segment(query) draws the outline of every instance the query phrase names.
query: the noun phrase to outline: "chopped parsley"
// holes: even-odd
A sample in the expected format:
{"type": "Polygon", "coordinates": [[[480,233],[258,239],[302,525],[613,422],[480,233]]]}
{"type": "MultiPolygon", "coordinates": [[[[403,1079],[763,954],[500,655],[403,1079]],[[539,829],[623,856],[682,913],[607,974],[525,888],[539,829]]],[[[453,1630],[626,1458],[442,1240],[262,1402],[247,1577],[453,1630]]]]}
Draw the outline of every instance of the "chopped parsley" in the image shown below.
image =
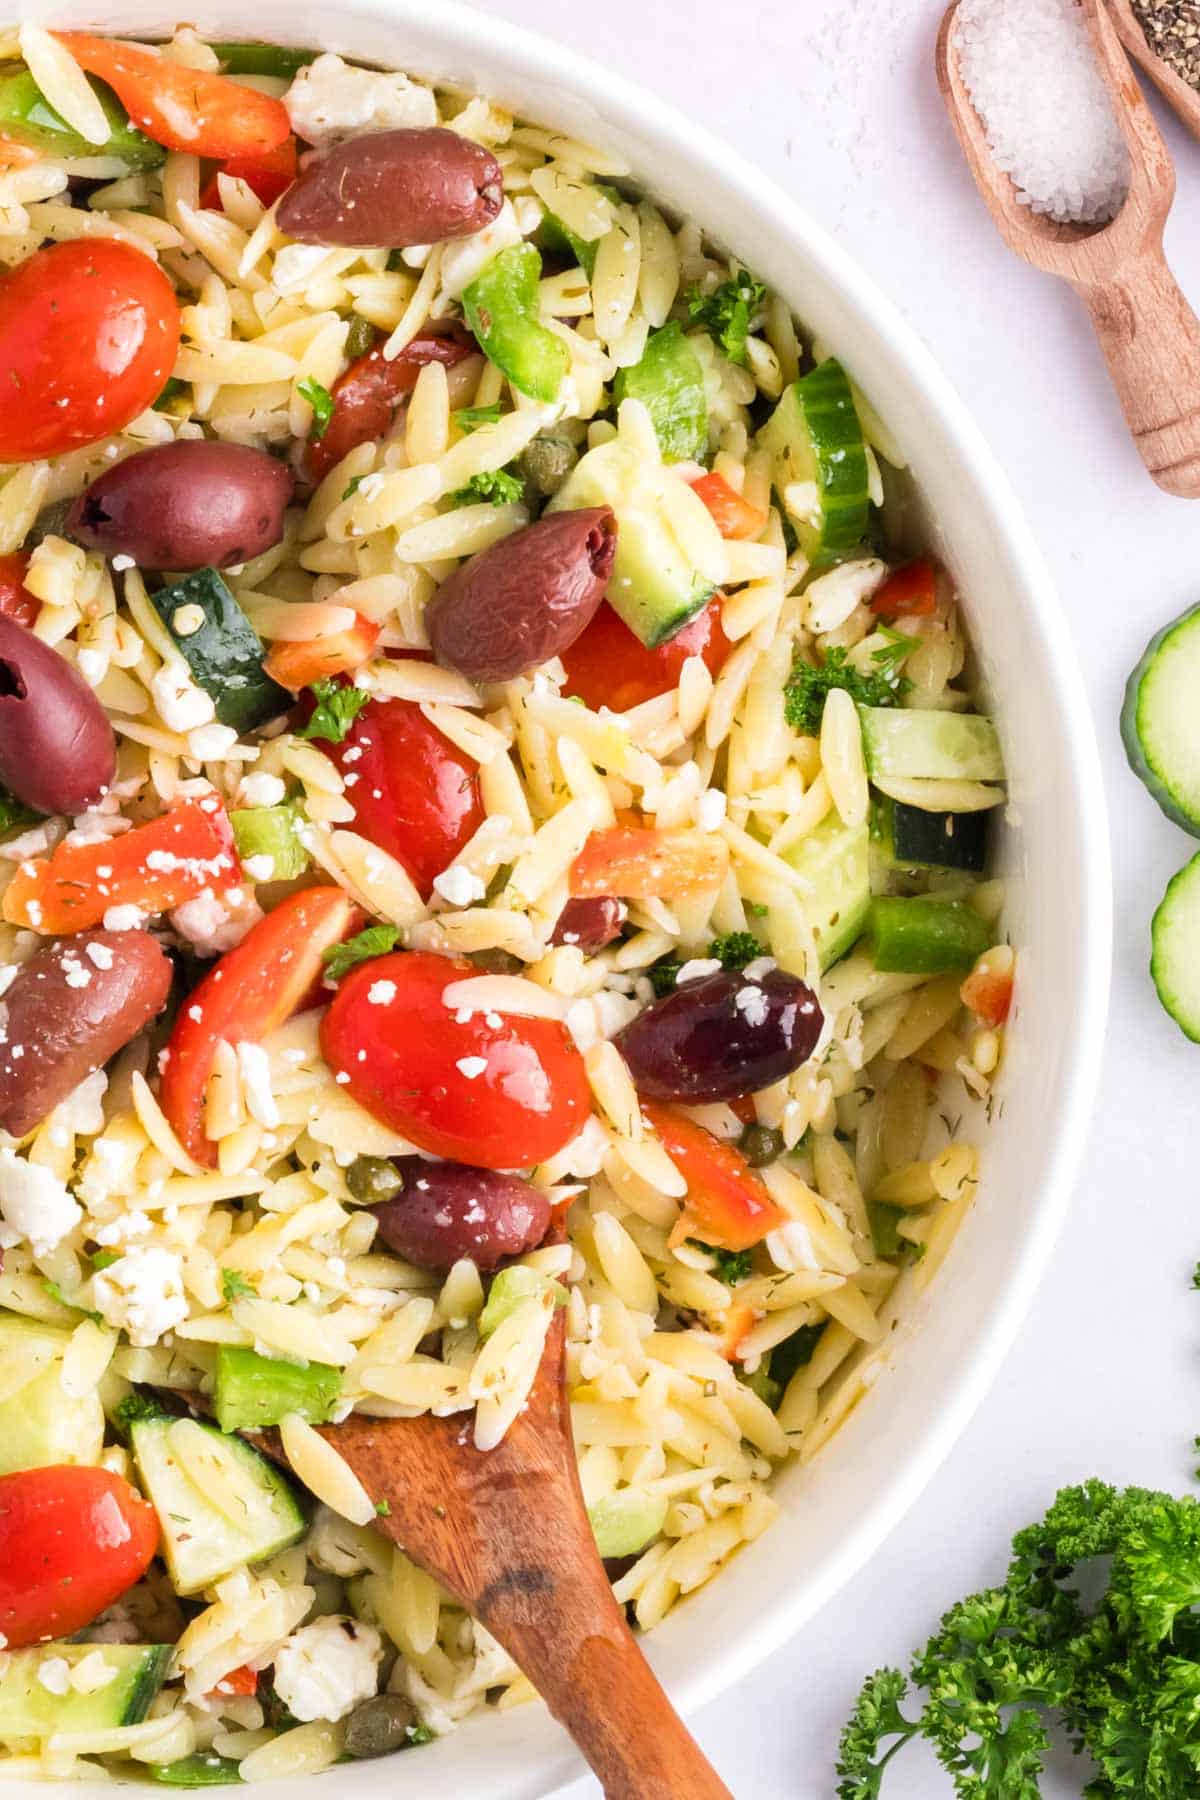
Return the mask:
{"type": "Polygon", "coordinates": [[[746,344],[752,322],[766,295],[766,287],[742,268],[710,293],[705,294],[696,286],[686,295],[689,318],[710,332],[731,362],[742,364],[746,362],[746,344]]]}
{"type": "Polygon", "coordinates": [[[174,377],[169,377],[160,393],[152,404],[152,410],[161,411],[168,409],[172,402],[177,398],[188,393],[190,384],[174,377]]]}
{"type": "Polygon", "coordinates": [[[307,722],[296,731],[296,736],[306,739],[322,739],[335,743],[342,743],[358,714],[371,697],[363,690],[351,685],[345,685],[332,676],[314,682],[310,690],[318,703],[307,722]]]}
{"type": "Polygon", "coordinates": [[[40,821],[43,816],[24,805],[5,789],[0,788],[0,838],[40,821]]]}
{"type": "Polygon", "coordinates": [[[353,968],[363,962],[388,953],[394,949],[400,935],[399,928],[382,924],[368,927],[346,942],[338,944],[323,952],[326,980],[338,981],[353,968]]]}
{"type": "Polygon", "coordinates": [[[448,497],[451,507],[457,507],[483,502],[498,506],[520,501],[524,491],[524,485],[520,478],[501,468],[494,471],[480,471],[463,487],[451,492],[448,497]]]}
{"type": "Polygon", "coordinates": [[[406,1726],[406,1734],[409,1748],[433,1742],[437,1734],[429,1727],[423,1724],[406,1726]]]}
{"type": "Polygon", "coordinates": [[[1195,1266],[1192,1277],[1192,1287],[1200,1291],[1200,1261],[1195,1266]]]}
{"type": "Polygon", "coordinates": [[[255,1297],[256,1289],[237,1271],[224,1267],[221,1272],[223,1297],[229,1303],[237,1298],[246,1296],[255,1297]]]}
{"type": "Polygon", "coordinates": [[[138,1422],[172,1416],[159,1400],[152,1395],[135,1391],[129,1394],[117,1405],[114,1415],[115,1423],[127,1433],[131,1426],[138,1422]]]}
{"type": "Polygon", "coordinates": [[[898,1227],[904,1216],[904,1209],[881,1202],[868,1202],[867,1210],[873,1244],[877,1255],[884,1260],[894,1260],[910,1247],[909,1242],[899,1235],[898,1227]]]}
{"type": "Polygon", "coordinates": [[[469,434],[485,425],[499,422],[501,415],[500,401],[490,405],[478,407],[462,408],[455,411],[453,416],[462,432],[469,434]]]}
{"type": "Polygon", "coordinates": [[[696,1240],[698,1247],[713,1255],[716,1259],[715,1276],[724,1283],[732,1286],[747,1278],[751,1272],[752,1260],[752,1252],[748,1249],[732,1251],[707,1244],[696,1240]]]}
{"type": "Polygon", "coordinates": [[[45,1278],[42,1283],[43,1289],[52,1300],[69,1310],[82,1313],[95,1322],[100,1322],[102,1317],[100,1313],[83,1307],[76,1301],[68,1297],[57,1282],[45,1278]]]}
{"type": "Polygon", "coordinates": [[[764,954],[764,947],[753,933],[746,931],[736,931],[716,937],[710,944],[707,953],[709,958],[719,960],[726,970],[741,970],[764,954]]]}
{"type": "Polygon", "coordinates": [[[365,475],[356,475],[351,478],[342,493],[341,498],[343,502],[350,499],[358,490],[365,478],[365,475]]]}
{"type": "Polygon", "coordinates": [[[376,1515],[382,1517],[388,1517],[391,1513],[390,1503],[384,1498],[373,1503],[376,1515]]]}
{"type": "Polygon", "coordinates": [[[917,640],[896,632],[885,631],[886,642],[872,653],[872,669],[865,674],[850,662],[848,650],[835,646],[826,650],[820,662],[813,664],[797,656],[785,692],[785,716],[789,725],[807,735],[818,734],[827,694],[835,688],[844,688],[859,705],[895,706],[912,685],[901,671],[906,658],[917,646],[917,640]]]}
{"type": "Polygon", "coordinates": [[[663,958],[651,965],[646,971],[656,999],[665,998],[675,990],[679,973],[684,965],[678,958],[663,958]]]}
{"type": "Polygon", "coordinates": [[[311,406],[313,418],[310,436],[312,442],[319,442],[325,434],[333,416],[335,402],[330,391],[312,377],[305,377],[297,383],[297,392],[311,406]]]}
{"type": "Polygon", "coordinates": [[[110,1266],[119,1260],[117,1253],[106,1249],[100,1249],[91,1254],[89,1259],[94,1271],[98,1272],[110,1266]]]}

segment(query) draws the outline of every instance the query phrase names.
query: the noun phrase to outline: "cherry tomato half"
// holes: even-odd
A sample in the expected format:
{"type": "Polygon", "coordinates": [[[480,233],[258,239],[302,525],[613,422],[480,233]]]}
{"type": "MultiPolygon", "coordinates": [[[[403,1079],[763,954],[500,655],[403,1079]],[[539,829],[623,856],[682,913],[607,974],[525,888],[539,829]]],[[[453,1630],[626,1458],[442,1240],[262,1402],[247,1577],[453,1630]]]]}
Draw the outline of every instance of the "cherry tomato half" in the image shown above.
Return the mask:
{"type": "Polygon", "coordinates": [[[121,430],[154,401],[172,371],[180,339],[179,309],[169,280],[149,256],[118,240],[68,241],[39,250],[0,281],[0,389],[5,397],[0,412],[0,462],[32,461],[69,451],[121,430]]]}
{"type": "Polygon", "coordinates": [[[90,1623],[144,1574],[158,1547],[159,1525],[155,1511],[123,1477],[97,1467],[64,1465],[23,1471],[0,1478],[0,1630],[11,1649],[53,1638],[70,1636],[90,1623]]]}
{"type": "Polygon", "coordinates": [[[23,552],[0,556],[0,615],[27,627],[33,627],[40,609],[40,601],[24,587],[24,581],[29,559],[23,552]]]}
{"type": "Polygon", "coordinates": [[[766,1186],[735,1145],[718,1139],[676,1109],[644,1101],[642,1111],[653,1127],[667,1153],[689,1186],[680,1227],[681,1235],[693,1234],[707,1243],[731,1250],[750,1248],[770,1232],[786,1222],[786,1216],[772,1198],[766,1186]]]}
{"type": "Polygon", "coordinates": [[[315,739],[337,765],[346,781],[346,797],[355,809],[354,829],[402,862],[424,899],[429,898],[435,876],[445,869],[477,830],[484,817],[476,765],[427,720],[416,703],[397,698],[371,699],[356,717],[346,737],[338,745],[315,739]]]}
{"type": "Polygon", "coordinates": [[[442,999],[447,985],[479,974],[472,964],[423,953],[400,953],[371,960],[344,977],[321,1025],[321,1045],[327,1063],[346,1080],[352,1097],[419,1148],[448,1159],[490,1169],[520,1169],[545,1161],[563,1148],[582,1129],[591,1109],[584,1061],[562,1024],[555,1020],[474,1013],[465,1019],[442,999]]]}
{"type": "Polygon", "coordinates": [[[669,641],[653,649],[645,646],[607,603],[603,603],[583,632],[561,656],[567,677],[564,693],[582,698],[592,710],[604,705],[619,713],[676,688],[685,661],[692,656],[701,656],[715,677],[733,647],[721,627],[721,599],[716,598],[669,641]]]}

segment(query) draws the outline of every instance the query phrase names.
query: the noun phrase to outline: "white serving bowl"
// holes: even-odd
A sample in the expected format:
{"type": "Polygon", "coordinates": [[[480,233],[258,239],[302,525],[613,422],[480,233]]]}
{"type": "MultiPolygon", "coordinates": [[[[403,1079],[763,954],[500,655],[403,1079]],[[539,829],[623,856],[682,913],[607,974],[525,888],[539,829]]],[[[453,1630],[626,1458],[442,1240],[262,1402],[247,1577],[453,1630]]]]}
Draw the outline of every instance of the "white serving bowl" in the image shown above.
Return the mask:
{"type": "MultiPolygon", "coordinates": [[[[180,13],[212,39],[261,38],[316,46],[481,90],[528,116],[625,155],[637,177],[673,209],[695,219],[791,302],[805,326],[841,357],[894,434],[914,470],[931,542],[957,578],[985,686],[998,711],[1012,788],[1005,871],[1012,877],[1007,923],[1020,954],[1018,1007],[997,1115],[984,1132],[984,1176],[973,1213],[898,1343],[892,1366],[810,1468],[788,1468],[775,1485],[783,1516],[720,1577],[681,1606],[650,1639],[649,1655],[678,1707],[691,1710],[731,1684],[796,1631],[871,1555],[931,1477],[995,1375],[1032,1298],[1070,1197],[1098,1072],[1109,983],[1110,891],[1104,799],[1087,702],[1049,577],[1005,480],[949,384],[886,298],[784,192],[697,125],[610,71],[507,23],[444,0],[261,0],[247,13],[225,0],[190,0],[180,13]]],[[[538,1800],[580,1772],[568,1742],[542,1709],[527,1707],[477,1720],[419,1755],[337,1768],[312,1789],[351,1800],[469,1792],[475,1800],[538,1800]]],[[[167,36],[178,18],[162,0],[16,0],[18,17],[130,36],[167,36]]],[[[613,59],[631,66],[634,46],[623,45],[613,59]]]]}

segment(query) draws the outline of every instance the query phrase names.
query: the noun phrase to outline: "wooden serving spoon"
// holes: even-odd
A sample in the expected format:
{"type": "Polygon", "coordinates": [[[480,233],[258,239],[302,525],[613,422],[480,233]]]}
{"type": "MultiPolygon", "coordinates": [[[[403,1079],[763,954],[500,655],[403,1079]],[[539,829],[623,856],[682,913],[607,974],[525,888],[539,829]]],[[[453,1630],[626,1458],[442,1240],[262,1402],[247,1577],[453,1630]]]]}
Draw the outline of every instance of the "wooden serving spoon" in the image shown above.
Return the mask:
{"type": "Polygon", "coordinates": [[[937,43],[936,64],[940,88],[973,176],[1006,244],[1027,262],[1072,284],[1086,304],[1128,425],[1148,471],[1159,486],[1178,497],[1200,497],[1200,324],[1166,264],[1161,238],[1176,186],[1171,158],[1101,0],[1080,0],[1094,41],[1099,64],[1130,157],[1131,175],[1127,197],[1112,220],[1095,225],[1058,223],[1018,203],[1016,185],[994,162],[983,125],[962,80],[953,38],[957,2],[944,15],[937,43]]]}
{"type": "MultiPolygon", "coordinates": [[[[316,1427],[352,1468],[373,1501],[387,1505],[376,1526],[425,1569],[502,1643],[573,1738],[611,1800],[733,1800],[684,1726],[645,1660],[615,1599],[592,1535],[580,1487],[565,1388],[565,1320],[556,1314],[528,1402],[497,1447],[484,1453],[474,1447],[469,1414],[379,1420],[355,1413],[339,1424],[316,1427]]],[[[276,1432],[244,1434],[274,1460],[285,1462],[276,1432]]]]}
{"type": "Polygon", "coordinates": [[[1118,34],[1126,49],[1155,84],[1192,132],[1200,138],[1200,93],[1181,77],[1153,50],[1128,0],[1107,0],[1109,11],[1118,34]]]}

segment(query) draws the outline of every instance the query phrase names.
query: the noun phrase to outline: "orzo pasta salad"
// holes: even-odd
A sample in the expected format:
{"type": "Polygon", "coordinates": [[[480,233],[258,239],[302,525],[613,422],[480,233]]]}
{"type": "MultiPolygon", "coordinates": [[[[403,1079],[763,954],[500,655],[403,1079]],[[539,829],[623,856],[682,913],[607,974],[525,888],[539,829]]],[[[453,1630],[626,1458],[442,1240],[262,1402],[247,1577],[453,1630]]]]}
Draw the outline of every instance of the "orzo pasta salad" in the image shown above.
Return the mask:
{"type": "Polygon", "coordinates": [[[996,729],[974,703],[948,576],[897,538],[880,466],[900,459],[852,380],[753,275],[642,194],[619,162],[475,96],[322,54],[178,34],[156,47],[27,26],[0,36],[0,1732],[3,1773],[66,1777],[141,1764],[176,1785],[294,1773],[426,1741],[483,1704],[512,1705],[533,1692],[495,1641],[373,1528],[371,1501],[316,1428],[349,1415],[457,1415],[481,1452],[496,1447],[524,1405],[553,1315],[562,1308],[581,1486],[620,1601],[648,1628],[771,1524],[773,1470],[815,1454],[869,1386],[903,1306],[935,1270],[975,1189],[977,1152],[954,1133],[964,1097],[988,1100],[1014,979],[987,842],[1004,775],[996,729]],[[254,1446],[277,1426],[290,1473],[254,1446]]]}

